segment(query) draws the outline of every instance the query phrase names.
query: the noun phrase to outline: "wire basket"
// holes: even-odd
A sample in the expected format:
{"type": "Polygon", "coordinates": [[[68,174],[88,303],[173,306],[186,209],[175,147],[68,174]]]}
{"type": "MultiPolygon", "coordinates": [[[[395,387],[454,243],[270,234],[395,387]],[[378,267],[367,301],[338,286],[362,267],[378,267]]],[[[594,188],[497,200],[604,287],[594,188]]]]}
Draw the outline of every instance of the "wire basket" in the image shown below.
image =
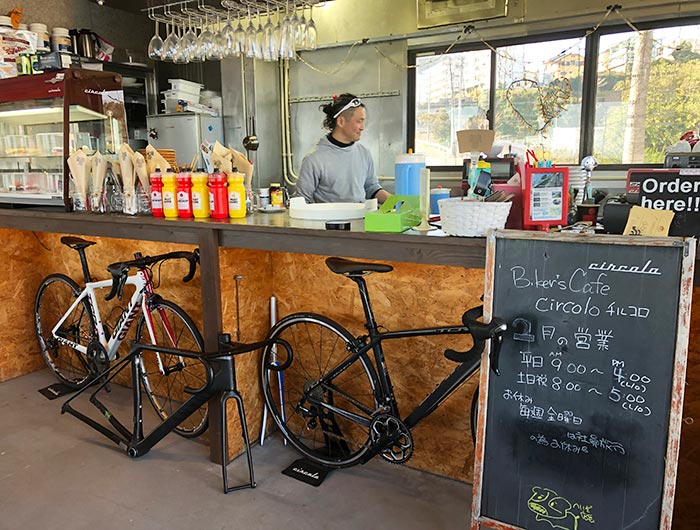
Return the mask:
{"type": "Polygon", "coordinates": [[[448,235],[477,237],[484,236],[489,229],[502,229],[505,225],[511,208],[512,202],[486,202],[479,200],[459,198],[446,198],[438,201],[443,232],[448,235]]]}

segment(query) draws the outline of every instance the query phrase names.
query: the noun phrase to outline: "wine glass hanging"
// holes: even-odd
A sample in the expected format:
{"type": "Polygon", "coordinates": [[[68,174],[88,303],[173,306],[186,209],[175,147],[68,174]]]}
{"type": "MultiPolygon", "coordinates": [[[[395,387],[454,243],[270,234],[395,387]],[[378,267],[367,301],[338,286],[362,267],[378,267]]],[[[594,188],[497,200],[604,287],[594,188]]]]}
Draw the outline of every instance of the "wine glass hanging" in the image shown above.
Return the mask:
{"type": "Polygon", "coordinates": [[[313,7],[320,0],[220,0],[220,6],[209,5],[206,0],[190,0],[148,9],[148,17],[155,22],[155,33],[149,44],[149,57],[155,60],[169,61],[180,64],[216,60],[224,58],[243,56],[270,61],[281,59],[294,59],[298,51],[316,49],[317,31],[313,16],[313,7]],[[161,39],[158,28],[165,26],[165,40],[161,39]]]}

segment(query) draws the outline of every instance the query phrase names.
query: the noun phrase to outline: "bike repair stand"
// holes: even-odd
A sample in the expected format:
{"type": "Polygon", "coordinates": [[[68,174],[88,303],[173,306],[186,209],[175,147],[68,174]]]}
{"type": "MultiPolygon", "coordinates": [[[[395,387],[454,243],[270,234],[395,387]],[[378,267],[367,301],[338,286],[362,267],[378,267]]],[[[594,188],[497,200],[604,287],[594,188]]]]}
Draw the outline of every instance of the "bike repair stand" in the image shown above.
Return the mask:
{"type": "Polygon", "coordinates": [[[216,394],[221,394],[221,463],[224,493],[240,489],[256,487],[251,451],[242,397],[237,389],[234,356],[254,351],[268,345],[267,341],[247,344],[231,342],[229,334],[219,334],[219,350],[212,353],[204,353],[133,342],[130,353],[99,375],[62,405],[61,413],[69,413],[117,444],[132,458],[138,458],[148,453],[154,445],[173,430],[185,419],[216,394]],[[148,435],[144,436],[140,379],[141,360],[144,350],[196,360],[203,364],[207,372],[207,383],[203,388],[191,391],[191,396],[165,420],[161,421],[148,435]],[[228,449],[228,422],[226,406],[231,398],[236,399],[249,472],[249,482],[241,485],[229,487],[227,473],[228,449]],[[133,405],[133,421],[131,430],[124,426],[107,407],[97,398],[97,394],[103,390],[127,367],[131,369],[133,405]],[[101,417],[109,422],[110,428],[74,408],[71,403],[90,388],[95,388],[88,400],[99,410],[101,417]]]}

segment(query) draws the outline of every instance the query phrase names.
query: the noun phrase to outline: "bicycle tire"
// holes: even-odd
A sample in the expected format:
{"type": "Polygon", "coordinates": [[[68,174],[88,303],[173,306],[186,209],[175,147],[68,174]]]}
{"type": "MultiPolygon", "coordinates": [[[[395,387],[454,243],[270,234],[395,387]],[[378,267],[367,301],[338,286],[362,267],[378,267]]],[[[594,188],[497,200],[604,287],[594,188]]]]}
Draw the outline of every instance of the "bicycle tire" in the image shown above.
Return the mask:
{"type": "MultiPolygon", "coordinates": [[[[35,298],[34,311],[37,336],[42,355],[46,363],[57,379],[72,389],[76,390],[84,387],[97,375],[91,370],[86,356],[74,349],[62,343],[52,335],[51,331],[82,291],[74,279],[62,274],[51,274],[45,278],[40,285],[35,298]]],[[[82,346],[86,346],[97,338],[95,324],[88,300],[84,299],[74,310],[62,326],[60,333],[66,338],[82,346]]]]}
{"type": "MultiPolygon", "coordinates": [[[[191,396],[185,389],[199,390],[206,384],[206,370],[202,363],[194,359],[180,357],[160,352],[144,351],[141,357],[141,367],[139,371],[141,383],[148,398],[159,417],[164,421],[174,412],[191,396]]],[[[155,336],[155,343],[167,347],[200,352],[204,352],[204,342],[200,332],[191,317],[175,303],[165,300],[158,300],[151,305],[150,313],[152,317],[155,336]],[[172,331],[172,337],[168,330],[168,325],[172,331]]],[[[205,432],[208,427],[208,404],[206,403],[175,428],[175,432],[183,437],[194,438],[205,432]]],[[[145,344],[151,344],[151,339],[146,324],[145,315],[141,313],[136,329],[136,340],[145,344]]]]}
{"type": "MultiPolygon", "coordinates": [[[[324,466],[334,468],[348,467],[357,464],[370,446],[369,425],[365,426],[309,402],[306,392],[310,385],[350,355],[349,345],[355,338],[338,323],[321,315],[310,313],[299,313],[284,317],[271,331],[268,337],[274,341],[282,338],[292,350],[291,359],[281,344],[264,347],[261,369],[263,393],[267,407],[284,437],[305,457],[324,466]],[[268,369],[276,363],[279,370],[268,369]]],[[[333,387],[317,388],[310,393],[316,399],[362,416],[368,423],[378,408],[376,370],[367,355],[363,355],[332,381],[333,387]]]]}

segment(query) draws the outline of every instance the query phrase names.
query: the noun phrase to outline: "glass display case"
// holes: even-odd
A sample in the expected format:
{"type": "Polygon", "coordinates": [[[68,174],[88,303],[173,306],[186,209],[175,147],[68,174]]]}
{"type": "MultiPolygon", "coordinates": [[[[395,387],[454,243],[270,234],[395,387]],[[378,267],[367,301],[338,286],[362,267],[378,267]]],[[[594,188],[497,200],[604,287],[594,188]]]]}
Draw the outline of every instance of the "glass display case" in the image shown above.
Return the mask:
{"type": "Polygon", "coordinates": [[[46,205],[63,206],[68,210],[72,209],[70,176],[67,161],[71,153],[78,149],[84,149],[91,154],[98,150],[106,155],[114,154],[122,142],[127,141],[126,115],[120,75],[113,73],[76,69],[60,71],[0,80],[0,205],[46,205]]]}

